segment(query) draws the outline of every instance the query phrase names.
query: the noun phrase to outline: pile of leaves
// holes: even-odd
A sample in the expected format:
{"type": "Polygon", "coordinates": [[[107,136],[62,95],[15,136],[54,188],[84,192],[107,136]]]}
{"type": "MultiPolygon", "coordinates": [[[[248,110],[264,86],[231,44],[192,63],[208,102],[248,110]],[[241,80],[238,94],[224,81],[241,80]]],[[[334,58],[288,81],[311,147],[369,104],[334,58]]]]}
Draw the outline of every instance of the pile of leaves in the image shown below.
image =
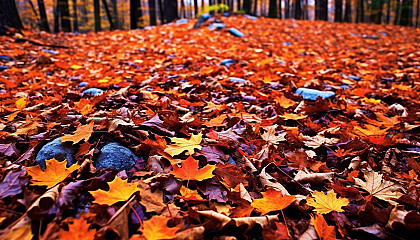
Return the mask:
{"type": "Polygon", "coordinates": [[[216,30],[204,27],[194,30],[192,22],[154,27],[144,30],[73,34],[26,33],[17,41],[16,37],[1,36],[0,111],[0,224],[2,239],[307,239],[415,239],[420,229],[419,199],[420,147],[419,137],[420,35],[418,29],[391,26],[268,19],[237,16],[219,20],[243,33],[244,37],[233,36],[226,29],[216,30]],[[93,164],[102,147],[111,142],[117,142],[131,149],[139,158],[130,171],[119,172],[114,169],[96,169],[93,164]],[[35,164],[35,156],[45,144],[59,137],[77,147],[76,164],[66,167],[66,161],[47,160],[45,170],[35,164]],[[293,91],[302,87],[334,92],[335,96],[327,99],[305,100],[293,91]],[[88,88],[102,89],[96,94],[82,94],[88,88]],[[232,59],[231,64],[220,64],[224,59],[232,59]]]}

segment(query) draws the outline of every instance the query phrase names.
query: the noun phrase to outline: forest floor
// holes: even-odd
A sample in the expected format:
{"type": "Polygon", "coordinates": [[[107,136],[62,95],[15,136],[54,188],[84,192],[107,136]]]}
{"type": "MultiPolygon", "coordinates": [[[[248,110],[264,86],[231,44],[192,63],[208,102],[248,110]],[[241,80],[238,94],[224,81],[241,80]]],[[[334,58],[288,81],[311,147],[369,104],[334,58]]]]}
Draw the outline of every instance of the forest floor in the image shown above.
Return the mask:
{"type": "Polygon", "coordinates": [[[392,26],[236,17],[220,18],[227,28],[209,29],[211,20],[199,29],[193,29],[193,22],[154,27],[143,30],[118,31],[82,34],[64,33],[56,35],[26,32],[24,36],[0,37],[0,138],[0,233],[3,239],[170,239],[341,239],[416,239],[420,231],[419,197],[420,193],[420,101],[420,29],[392,26]],[[66,161],[47,160],[43,172],[34,159],[52,155],[62,150],[76,164],[66,167],[66,161]],[[103,165],[97,163],[105,144],[119,142],[103,165]],[[123,145],[136,155],[136,160],[123,169],[105,167],[129,163],[131,154],[123,145]],[[235,28],[245,35],[239,38],[228,32],[228,28],[235,28]],[[44,145],[61,137],[52,147],[49,154],[44,145]]]}

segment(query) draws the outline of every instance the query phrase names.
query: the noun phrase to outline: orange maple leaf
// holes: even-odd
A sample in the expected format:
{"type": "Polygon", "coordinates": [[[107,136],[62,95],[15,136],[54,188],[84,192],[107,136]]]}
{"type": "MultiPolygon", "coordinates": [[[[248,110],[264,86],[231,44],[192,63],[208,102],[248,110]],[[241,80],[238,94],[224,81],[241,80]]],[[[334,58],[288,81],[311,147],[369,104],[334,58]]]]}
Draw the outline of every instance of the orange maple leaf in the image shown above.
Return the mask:
{"type": "Polygon", "coordinates": [[[345,150],[340,148],[339,148],[335,151],[333,151],[333,154],[338,157],[341,158],[352,154],[352,150],[350,149],[345,150]]]}
{"type": "Polygon", "coordinates": [[[152,216],[152,218],[148,220],[143,222],[143,224],[139,230],[142,232],[143,237],[144,237],[148,240],[174,239],[175,237],[176,232],[181,228],[176,226],[177,227],[170,228],[167,226],[167,222],[171,219],[163,216],[152,216]]]}
{"type": "Polygon", "coordinates": [[[140,190],[137,188],[137,184],[128,184],[127,179],[125,180],[120,179],[122,178],[116,177],[114,180],[108,183],[109,187],[108,191],[101,190],[101,189],[94,191],[89,191],[95,199],[93,202],[102,205],[111,205],[117,202],[124,201],[126,201],[136,192],[140,190]]]}
{"type": "Polygon", "coordinates": [[[26,170],[32,178],[31,182],[35,185],[42,186],[46,186],[49,188],[54,186],[58,183],[65,179],[69,174],[80,167],[80,165],[74,164],[67,168],[67,160],[62,161],[60,162],[53,158],[45,161],[46,165],[45,171],[43,171],[39,165],[30,167],[26,167],[26,170]]]}
{"type": "Polygon", "coordinates": [[[291,195],[285,195],[283,196],[281,191],[278,191],[272,188],[269,188],[266,192],[262,192],[263,198],[259,199],[255,199],[251,204],[251,206],[259,210],[261,213],[263,215],[269,212],[281,210],[285,208],[295,201],[295,196],[291,195]]]}
{"type": "Polygon", "coordinates": [[[75,103],[75,109],[83,115],[86,115],[92,112],[94,107],[94,105],[87,99],[83,98],[79,100],[81,101],[75,103]]]}
{"type": "Polygon", "coordinates": [[[324,192],[314,191],[312,194],[313,197],[308,197],[307,200],[307,204],[315,208],[314,211],[320,214],[326,214],[333,211],[341,212],[345,212],[344,211],[341,207],[346,206],[349,204],[349,200],[347,198],[343,198],[341,197],[337,198],[337,194],[333,190],[329,190],[326,195],[324,192]]]}
{"type": "Polygon", "coordinates": [[[314,217],[311,217],[315,229],[318,235],[319,239],[324,240],[337,240],[334,226],[329,226],[322,215],[315,214],[314,217]]]}
{"type": "Polygon", "coordinates": [[[283,95],[279,95],[281,96],[275,98],[274,101],[279,104],[282,108],[286,108],[286,109],[292,106],[296,105],[296,102],[292,100],[287,98],[283,95]]]}
{"type": "Polygon", "coordinates": [[[59,239],[62,240],[89,240],[94,239],[95,234],[97,230],[93,229],[89,230],[90,223],[89,225],[86,220],[81,217],[82,218],[76,219],[74,219],[72,223],[68,225],[69,229],[68,231],[67,231],[63,229],[60,229],[58,233],[59,235],[59,239]]]}
{"type": "Polygon", "coordinates": [[[93,120],[90,124],[86,125],[80,125],[74,133],[75,134],[69,135],[65,135],[61,137],[61,142],[72,141],[70,142],[76,143],[81,142],[79,141],[83,140],[87,141],[90,137],[93,131],[94,124],[93,120]]]}
{"type": "Polygon", "coordinates": [[[205,199],[204,199],[198,194],[197,190],[192,190],[186,187],[182,186],[181,185],[180,193],[182,197],[181,198],[185,200],[198,201],[205,201],[205,199]]]}
{"type": "Polygon", "coordinates": [[[208,165],[200,169],[198,167],[198,161],[196,160],[191,156],[189,156],[186,160],[182,161],[181,160],[182,169],[180,166],[179,168],[177,164],[172,165],[174,170],[170,172],[174,175],[174,176],[183,180],[194,180],[201,181],[205,179],[211,178],[214,176],[212,172],[215,168],[216,167],[212,165],[208,165]]]}

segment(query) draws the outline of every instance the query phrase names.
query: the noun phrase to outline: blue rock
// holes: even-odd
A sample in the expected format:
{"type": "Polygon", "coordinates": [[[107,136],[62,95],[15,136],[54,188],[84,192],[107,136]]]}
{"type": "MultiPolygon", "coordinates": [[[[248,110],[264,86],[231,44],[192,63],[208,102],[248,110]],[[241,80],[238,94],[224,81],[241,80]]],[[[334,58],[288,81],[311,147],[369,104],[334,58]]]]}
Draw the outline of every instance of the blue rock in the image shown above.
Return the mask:
{"type": "Polygon", "coordinates": [[[0,71],[2,71],[8,69],[9,69],[9,67],[4,65],[0,65],[0,71]]]}
{"type": "Polygon", "coordinates": [[[75,163],[73,156],[76,152],[76,148],[71,142],[67,142],[61,143],[61,138],[57,138],[43,146],[36,156],[36,163],[40,165],[42,169],[46,167],[45,160],[48,160],[54,158],[59,161],[63,161],[67,158],[67,168],[75,163]]]}
{"type": "Polygon", "coordinates": [[[103,90],[96,88],[90,88],[82,92],[83,95],[88,95],[92,96],[99,95],[103,93],[103,90]]]}
{"type": "Polygon", "coordinates": [[[377,40],[380,39],[377,35],[362,35],[364,38],[369,39],[377,40]]]}
{"type": "Polygon", "coordinates": [[[346,89],[352,88],[350,87],[352,86],[345,84],[341,84],[343,85],[340,85],[341,88],[345,90],[346,89]]]}
{"type": "Polygon", "coordinates": [[[96,160],[94,164],[97,169],[107,168],[111,168],[115,169],[119,171],[131,169],[134,164],[135,164],[137,159],[139,159],[131,150],[123,146],[116,142],[111,142],[103,147],[100,154],[96,160]]]}
{"type": "Polygon", "coordinates": [[[224,17],[230,17],[230,13],[228,12],[226,12],[222,14],[224,17]]]}
{"type": "Polygon", "coordinates": [[[225,59],[223,60],[219,63],[223,66],[229,67],[231,65],[235,63],[235,60],[231,59],[225,59]]]}
{"type": "Polygon", "coordinates": [[[346,76],[349,78],[353,80],[359,81],[361,78],[360,77],[349,75],[351,76],[346,76]]]}
{"type": "Polygon", "coordinates": [[[248,81],[247,80],[235,77],[229,77],[230,82],[244,83],[248,81]]]}
{"type": "Polygon", "coordinates": [[[289,42],[283,42],[283,44],[282,42],[283,46],[288,46],[293,45],[289,42]]]}
{"type": "Polygon", "coordinates": [[[205,13],[201,15],[197,20],[194,25],[194,28],[197,29],[201,27],[201,25],[203,25],[209,18],[210,20],[211,15],[207,13],[205,13]]]}
{"type": "Polygon", "coordinates": [[[304,88],[298,88],[295,93],[300,95],[306,100],[316,100],[318,96],[319,97],[326,99],[324,98],[329,98],[335,96],[335,93],[331,91],[322,91],[314,89],[304,88]]]}
{"type": "Polygon", "coordinates": [[[210,25],[209,24],[208,29],[213,30],[217,29],[218,30],[225,28],[226,28],[226,25],[222,23],[214,23],[210,25]]]}
{"type": "Polygon", "coordinates": [[[88,82],[80,82],[78,86],[79,87],[86,87],[88,84],[88,82]]]}
{"type": "Polygon", "coordinates": [[[208,20],[211,16],[211,15],[207,13],[202,13],[204,14],[200,14],[202,15],[198,18],[202,18],[204,20],[208,20]]]}
{"type": "Polygon", "coordinates": [[[11,61],[14,60],[10,57],[6,55],[0,55],[0,60],[7,61],[11,61]]]}
{"type": "Polygon", "coordinates": [[[237,37],[244,37],[245,35],[241,32],[238,30],[234,28],[231,28],[227,31],[233,35],[237,37]]]}
{"type": "Polygon", "coordinates": [[[388,36],[390,35],[386,32],[381,32],[381,35],[384,36],[388,36]]]}
{"type": "Polygon", "coordinates": [[[248,18],[252,20],[256,20],[257,18],[257,17],[246,14],[244,14],[244,17],[248,18]]]}
{"type": "Polygon", "coordinates": [[[57,54],[60,52],[49,49],[42,49],[42,51],[48,53],[53,54],[57,54]]]}
{"type": "Polygon", "coordinates": [[[175,22],[177,24],[181,24],[188,23],[188,19],[180,19],[175,22]]]}

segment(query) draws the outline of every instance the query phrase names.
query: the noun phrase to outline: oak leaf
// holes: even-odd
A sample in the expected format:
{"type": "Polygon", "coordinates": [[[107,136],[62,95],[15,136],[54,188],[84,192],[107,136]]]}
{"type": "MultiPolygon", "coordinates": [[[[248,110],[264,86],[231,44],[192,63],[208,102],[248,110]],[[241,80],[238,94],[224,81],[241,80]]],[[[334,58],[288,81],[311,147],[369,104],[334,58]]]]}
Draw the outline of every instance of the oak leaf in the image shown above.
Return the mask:
{"type": "Polygon", "coordinates": [[[314,211],[320,214],[326,214],[333,211],[340,212],[344,212],[343,208],[341,207],[346,206],[349,204],[349,200],[346,198],[339,197],[337,200],[337,194],[333,191],[335,190],[329,190],[326,195],[323,192],[315,191],[312,194],[313,197],[308,197],[307,200],[307,204],[315,208],[314,211]]]}
{"type": "Polygon", "coordinates": [[[61,161],[61,162],[53,158],[45,161],[46,167],[43,172],[39,165],[30,167],[26,167],[26,170],[32,178],[31,182],[35,185],[42,186],[46,186],[49,188],[54,186],[58,183],[65,179],[69,174],[80,167],[80,165],[74,164],[67,168],[67,160],[61,161]]]}
{"type": "Polygon", "coordinates": [[[72,224],[69,224],[69,230],[67,231],[63,229],[60,229],[58,233],[59,235],[59,239],[62,240],[89,240],[94,239],[94,238],[96,231],[95,229],[89,230],[90,223],[89,225],[86,220],[81,217],[82,218],[76,219],[74,219],[72,224]]]}
{"type": "Polygon", "coordinates": [[[133,194],[138,191],[137,184],[128,184],[127,179],[125,180],[120,179],[122,178],[116,177],[114,180],[108,183],[109,187],[108,191],[101,190],[101,189],[94,191],[89,191],[95,199],[93,202],[102,205],[111,205],[115,203],[120,201],[124,201],[128,200],[131,196],[133,194]]]}
{"type": "Polygon", "coordinates": [[[365,171],[364,176],[366,182],[358,178],[354,178],[355,183],[360,186],[364,189],[371,195],[383,200],[387,201],[394,205],[397,203],[391,199],[402,197],[400,196],[404,195],[400,192],[402,189],[400,184],[391,182],[392,181],[387,181],[383,179],[383,175],[378,173],[374,171],[365,171]]]}
{"type": "Polygon", "coordinates": [[[192,156],[189,156],[186,160],[182,161],[181,160],[182,169],[180,166],[179,168],[177,164],[172,165],[174,170],[170,172],[177,178],[181,178],[180,179],[189,181],[190,180],[194,180],[201,181],[205,179],[208,179],[213,177],[212,171],[215,170],[215,166],[211,165],[204,166],[204,167],[199,169],[198,162],[199,161],[195,160],[192,156]]]}
{"type": "Polygon", "coordinates": [[[61,142],[72,141],[70,142],[76,143],[81,142],[79,141],[83,140],[87,141],[90,137],[93,131],[94,124],[93,120],[90,124],[86,125],[79,125],[76,131],[71,135],[65,135],[61,137],[61,142]]]}
{"type": "Polygon", "coordinates": [[[322,215],[315,214],[315,216],[311,218],[313,222],[314,227],[319,238],[319,239],[324,240],[336,240],[336,235],[334,226],[329,226],[322,215]]]}
{"type": "Polygon", "coordinates": [[[281,191],[278,191],[272,188],[269,188],[266,192],[262,192],[263,198],[259,199],[255,199],[251,204],[251,206],[257,209],[261,212],[262,216],[269,212],[281,210],[285,208],[295,201],[295,196],[291,195],[283,195],[281,191]]]}
{"type": "Polygon", "coordinates": [[[201,150],[202,146],[200,146],[200,145],[202,138],[202,133],[200,133],[196,135],[192,134],[190,139],[188,140],[187,140],[183,138],[171,138],[171,141],[176,143],[167,147],[164,151],[173,156],[177,155],[185,151],[186,151],[191,155],[195,153],[194,149],[198,149],[201,150]]]}
{"type": "Polygon", "coordinates": [[[171,219],[163,216],[152,216],[152,218],[146,221],[144,221],[142,226],[141,227],[140,232],[141,230],[143,236],[148,240],[174,239],[175,237],[176,232],[180,229],[180,227],[176,227],[170,228],[167,226],[167,222],[171,219]]]}

